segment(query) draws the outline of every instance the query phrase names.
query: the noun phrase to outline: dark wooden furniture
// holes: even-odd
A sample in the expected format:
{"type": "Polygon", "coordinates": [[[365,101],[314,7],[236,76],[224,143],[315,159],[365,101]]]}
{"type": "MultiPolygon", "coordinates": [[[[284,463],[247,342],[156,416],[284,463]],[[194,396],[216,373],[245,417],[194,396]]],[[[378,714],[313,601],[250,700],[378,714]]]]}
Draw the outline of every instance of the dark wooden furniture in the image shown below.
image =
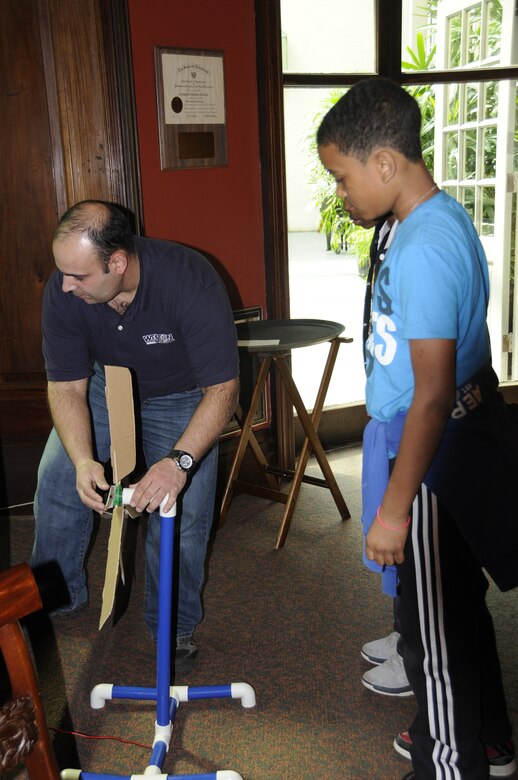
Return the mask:
{"type": "Polygon", "coordinates": [[[3,747],[0,763],[3,759],[12,761],[11,766],[0,764],[0,773],[2,777],[6,769],[13,768],[19,760],[24,761],[30,780],[59,780],[60,775],[53,751],[39,690],[36,674],[19,620],[29,614],[42,608],[40,594],[30,567],[24,563],[0,572],[0,650],[3,656],[11,685],[12,700],[6,704],[0,712],[0,743],[3,747]]]}

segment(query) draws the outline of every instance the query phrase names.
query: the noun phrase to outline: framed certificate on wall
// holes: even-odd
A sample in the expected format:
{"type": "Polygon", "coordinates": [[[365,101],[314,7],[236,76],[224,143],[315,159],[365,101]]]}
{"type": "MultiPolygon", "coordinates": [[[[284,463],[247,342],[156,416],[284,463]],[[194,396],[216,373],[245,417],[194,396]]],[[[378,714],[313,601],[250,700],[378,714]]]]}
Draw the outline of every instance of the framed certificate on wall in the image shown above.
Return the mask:
{"type": "Polygon", "coordinates": [[[227,166],[227,145],[225,99],[224,60],[222,51],[185,49],[156,46],[154,50],[161,169],[227,166]]]}

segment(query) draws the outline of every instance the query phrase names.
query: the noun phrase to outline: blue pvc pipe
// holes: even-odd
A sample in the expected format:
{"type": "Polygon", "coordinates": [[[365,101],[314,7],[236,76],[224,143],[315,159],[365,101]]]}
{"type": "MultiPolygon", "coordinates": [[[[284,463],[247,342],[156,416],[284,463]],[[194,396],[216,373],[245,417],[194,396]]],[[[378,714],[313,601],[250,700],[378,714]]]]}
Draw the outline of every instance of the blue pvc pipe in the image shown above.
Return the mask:
{"type": "Polygon", "coordinates": [[[121,780],[122,777],[125,780],[131,780],[132,775],[123,775],[125,776],[118,775],[98,773],[87,772],[81,771],[80,776],[81,780],[98,780],[99,778],[103,780],[121,780]]]}
{"type": "MultiPolygon", "coordinates": [[[[80,776],[81,780],[131,780],[135,775],[119,775],[84,772],[82,770],[80,776]]],[[[167,780],[217,780],[217,772],[212,773],[197,774],[181,775],[166,775],[167,780]]]]}
{"type": "Polygon", "coordinates": [[[125,686],[118,686],[114,685],[112,691],[111,699],[130,699],[151,700],[155,700],[157,696],[157,692],[156,688],[149,688],[125,686]]]}
{"type": "Polygon", "coordinates": [[[197,780],[217,780],[217,773],[210,773],[208,774],[182,775],[178,775],[168,776],[168,780],[193,780],[194,777],[197,780]]]}
{"type": "Polygon", "coordinates": [[[174,522],[174,517],[167,517],[161,516],[160,541],[159,586],[158,621],[157,658],[157,722],[159,726],[167,726],[170,721],[169,717],[170,705],[170,686],[171,636],[171,619],[173,572],[174,522]]]}
{"type": "Polygon", "coordinates": [[[207,698],[231,698],[232,694],[231,685],[225,685],[203,686],[188,686],[188,700],[207,698]]]}
{"type": "Polygon", "coordinates": [[[149,761],[148,766],[156,766],[162,769],[162,768],[168,748],[165,742],[158,740],[155,744],[153,748],[151,756],[149,761]]]}

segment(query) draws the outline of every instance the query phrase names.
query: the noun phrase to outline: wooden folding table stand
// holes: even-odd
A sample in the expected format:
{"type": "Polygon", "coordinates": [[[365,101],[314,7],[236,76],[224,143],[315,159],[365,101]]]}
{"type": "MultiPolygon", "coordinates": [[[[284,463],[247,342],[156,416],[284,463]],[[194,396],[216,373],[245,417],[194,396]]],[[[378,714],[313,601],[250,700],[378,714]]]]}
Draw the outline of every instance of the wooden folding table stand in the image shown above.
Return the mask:
{"type": "Polygon", "coordinates": [[[243,492],[280,502],[286,505],[275,543],[276,550],[283,546],[287,536],[302,482],[329,488],[342,519],[350,519],[350,513],[335,478],[317,433],[327,392],[340,345],[351,342],[352,338],[338,336],[329,340],[330,347],[314,407],[310,417],[306,409],[286,361],[292,350],[269,352],[267,344],[262,352],[257,353],[261,360],[259,371],[248,412],[245,417],[240,406],[235,414],[242,430],[225,489],[220,515],[220,526],[225,522],[234,492],[243,492]],[[273,362],[299,417],[305,436],[295,470],[280,469],[269,465],[252,428],[254,418],[273,362]],[[267,487],[239,480],[239,476],[247,446],[249,446],[267,482],[267,487]],[[324,479],[306,476],[304,472],[312,450],[324,475],[324,479]],[[288,492],[280,491],[278,479],[274,475],[293,478],[288,492]]]}

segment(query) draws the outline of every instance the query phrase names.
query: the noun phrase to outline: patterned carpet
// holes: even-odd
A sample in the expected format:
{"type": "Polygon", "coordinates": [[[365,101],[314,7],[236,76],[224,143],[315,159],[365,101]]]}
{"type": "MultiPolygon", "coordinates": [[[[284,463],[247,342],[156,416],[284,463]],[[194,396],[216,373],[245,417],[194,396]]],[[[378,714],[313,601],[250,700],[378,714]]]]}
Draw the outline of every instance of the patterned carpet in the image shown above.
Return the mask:
{"type": "MultiPolygon", "coordinates": [[[[163,768],[169,774],[209,773],[223,768],[239,772],[245,780],[398,780],[411,767],[392,747],[393,737],[412,720],[414,700],[380,696],[365,689],[359,680],[368,666],[360,655],[361,644],[391,631],[391,602],[380,592],[379,581],[361,564],[360,493],[360,450],[354,447],[331,453],[330,460],[353,517],[342,523],[328,490],[304,484],[285,547],[277,552],[273,546],[283,507],[245,494],[235,498],[225,526],[215,534],[208,561],[204,620],[195,634],[201,651],[192,672],[175,680],[178,684],[201,685],[244,681],[255,687],[257,707],[243,710],[239,702],[226,699],[180,703],[171,746],[163,768]]],[[[127,544],[134,558],[131,590],[118,594],[119,620],[97,631],[109,523],[100,524],[88,565],[90,592],[90,606],[75,618],[33,621],[30,629],[49,725],[99,736],[108,735],[149,746],[154,734],[154,704],[111,700],[101,711],[89,707],[90,690],[99,682],[155,687],[155,647],[142,621],[143,563],[143,522],[129,521],[127,544]]],[[[111,740],[91,740],[55,732],[54,743],[60,767],[81,767],[86,771],[129,775],[145,771],[150,749],[111,740]]],[[[495,619],[509,707],[518,734],[518,591],[501,595],[492,585],[488,599],[495,619]]],[[[32,541],[32,517],[14,517],[7,521],[11,564],[27,559],[32,541]]],[[[317,466],[311,467],[314,475],[321,476],[317,466]]]]}

